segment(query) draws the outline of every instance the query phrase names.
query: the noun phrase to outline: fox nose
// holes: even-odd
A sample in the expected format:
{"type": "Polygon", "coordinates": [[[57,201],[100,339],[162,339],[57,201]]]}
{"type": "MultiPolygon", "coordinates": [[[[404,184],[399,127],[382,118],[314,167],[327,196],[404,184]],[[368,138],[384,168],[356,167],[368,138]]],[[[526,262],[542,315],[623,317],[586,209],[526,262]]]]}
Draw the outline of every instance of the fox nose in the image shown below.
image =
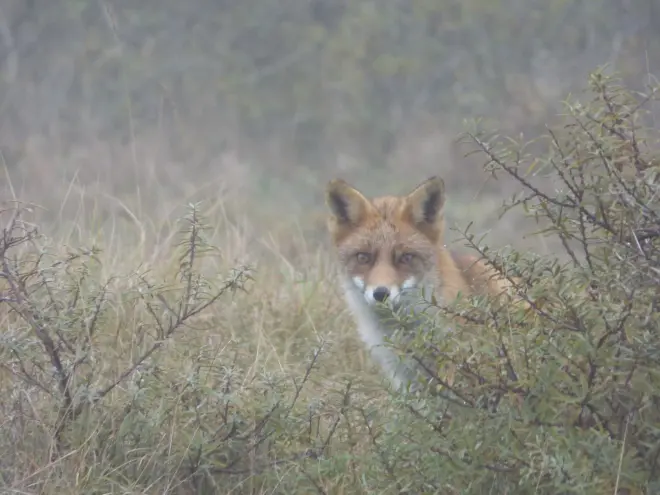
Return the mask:
{"type": "Polygon", "coordinates": [[[389,288],[381,286],[374,289],[373,293],[373,297],[376,301],[380,302],[384,302],[390,294],[389,288]]]}

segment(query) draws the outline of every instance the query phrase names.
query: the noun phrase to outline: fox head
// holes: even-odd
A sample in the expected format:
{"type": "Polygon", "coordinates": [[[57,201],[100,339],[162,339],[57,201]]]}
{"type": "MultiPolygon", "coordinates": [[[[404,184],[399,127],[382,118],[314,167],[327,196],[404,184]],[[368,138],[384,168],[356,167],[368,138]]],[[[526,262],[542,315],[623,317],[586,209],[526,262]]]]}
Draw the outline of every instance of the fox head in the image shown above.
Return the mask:
{"type": "Polygon", "coordinates": [[[387,196],[369,199],[340,178],[329,182],[326,189],[326,202],[330,211],[328,227],[337,252],[339,262],[353,288],[361,292],[369,306],[386,301],[397,307],[403,293],[411,289],[431,288],[436,284],[435,275],[437,270],[438,252],[443,246],[445,188],[442,178],[430,177],[407,195],[400,197],[387,196]]]}

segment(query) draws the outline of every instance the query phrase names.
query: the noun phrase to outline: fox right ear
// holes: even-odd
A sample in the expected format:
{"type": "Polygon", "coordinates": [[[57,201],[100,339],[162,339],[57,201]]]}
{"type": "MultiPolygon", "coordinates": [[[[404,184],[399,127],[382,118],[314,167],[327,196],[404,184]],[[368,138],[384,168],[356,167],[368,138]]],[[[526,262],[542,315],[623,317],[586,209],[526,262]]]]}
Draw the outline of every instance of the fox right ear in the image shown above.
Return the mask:
{"type": "Polygon", "coordinates": [[[369,201],[357,190],[341,179],[336,179],[329,182],[326,188],[326,202],[332,214],[333,218],[338,225],[355,225],[360,223],[368,209],[369,205],[369,201]]]}
{"type": "Polygon", "coordinates": [[[441,178],[434,176],[421,183],[413,192],[408,195],[407,199],[413,221],[419,225],[434,225],[437,221],[442,219],[442,212],[445,201],[445,187],[444,182],[441,178]]]}

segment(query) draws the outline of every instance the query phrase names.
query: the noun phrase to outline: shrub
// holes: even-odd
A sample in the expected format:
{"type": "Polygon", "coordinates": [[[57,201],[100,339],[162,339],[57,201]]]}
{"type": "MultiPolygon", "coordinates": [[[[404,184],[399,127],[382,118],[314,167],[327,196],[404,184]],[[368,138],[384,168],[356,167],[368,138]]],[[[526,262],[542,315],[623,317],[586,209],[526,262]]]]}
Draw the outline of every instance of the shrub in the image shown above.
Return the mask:
{"type": "Polygon", "coordinates": [[[250,343],[239,338],[229,340],[218,306],[231,306],[236,292],[247,290],[253,273],[250,267],[240,266],[221,277],[204,260],[222,255],[206,240],[206,226],[198,206],[192,205],[183,222],[173,256],[160,267],[141,267],[123,275],[105,276],[99,249],[65,248],[52,243],[25,219],[25,207],[8,208],[2,212],[6,222],[0,241],[0,299],[3,330],[0,342],[2,433],[0,437],[0,479],[5,486],[54,493],[97,493],[159,490],[163,493],[212,493],[248,482],[259,487],[259,476],[285,463],[293,464],[319,456],[327,446],[326,436],[337,416],[301,398],[323,346],[312,350],[303,375],[291,380],[288,374],[248,367],[255,362],[250,343]]]}
{"type": "Polygon", "coordinates": [[[657,180],[660,158],[656,151],[657,129],[646,127],[659,88],[650,88],[647,94],[633,94],[599,71],[590,76],[591,102],[568,101],[564,126],[547,130],[546,152],[537,157],[530,156],[523,145],[499,137],[473,131],[468,138],[487,159],[486,169],[494,174],[508,174],[520,184],[522,190],[504,209],[522,208],[540,223],[536,234],[556,239],[563,250],[544,257],[511,249],[494,252],[485,247],[466,229],[463,237],[469,246],[515,286],[505,305],[496,305],[484,298],[462,299],[442,313],[464,317],[449,333],[437,324],[416,338],[408,350],[419,359],[432,355],[438,367],[429,369],[439,392],[432,398],[403,401],[418,421],[426,423],[426,429],[407,421],[398,422],[395,437],[406,436],[412,445],[403,455],[407,463],[398,465],[397,478],[406,480],[413,492],[482,493],[657,493],[660,489],[660,324],[657,310],[660,299],[660,186],[657,180]],[[452,383],[434,371],[450,364],[457,370],[452,383]],[[516,297],[528,305],[510,304],[516,297]]]}

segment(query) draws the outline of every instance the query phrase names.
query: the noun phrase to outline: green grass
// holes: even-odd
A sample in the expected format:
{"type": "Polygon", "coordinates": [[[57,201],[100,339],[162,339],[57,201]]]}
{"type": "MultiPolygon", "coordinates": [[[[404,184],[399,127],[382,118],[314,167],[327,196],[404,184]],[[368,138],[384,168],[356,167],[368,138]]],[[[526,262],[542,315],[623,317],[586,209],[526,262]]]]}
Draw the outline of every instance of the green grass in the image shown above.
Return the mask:
{"type": "MultiPolygon", "coordinates": [[[[155,161],[144,143],[106,155],[90,149],[52,161],[36,152],[18,171],[5,171],[7,200],[0,208],[0,482],[3,493],[77,494],[308,493],[336,494],[443,493],[651,493],[658,488],[658,396],[657,291],[660,256],[657,240],[657,135],[637,128],[640,96],[625,92],[608,79],[596,74],[590,80],[595,95],[590,105],[569,107],[569,121],[538,160],[501,147],[497,140],[483,141],[482,157],[501,176],[535,170],[534,184],[525,183],[527,205],[551,230],[555,241],[534,245],[540,253],[484,253],[522,279],[515,288],[527,301],[548,302],[530,315],[508,304],[496,309],[484,301],[457,306],[467,323],[454,325],[451,340],[430,328],[415,344],[432,349],[436,365],[451,362],[460,369],[450,395],[407,397],[391,394],[360,342],[342,298],[323,223],[323,181],[314,186],[305,178],[269,191],[258,174],[233,158],[187,180],[176,164],[155,161]],[[635,174],[608,162],[636,165],[635,174]],[[27,206],[18,200],[31,200],[42,206],[27,206]]],[[[483,181],[451,166],[444,175],[449,190],[448,220],[479,234],[490,230],[489,243],[529,247],[519,212],[497,219],[498,193],[480,194],[483,181]],[[451,189],[452,180],[469,186],[451,189]]],[[[386,193],[397,194],[412,187],[393,169],[386,193]]]]}
{"type": "MultiPolygon", "coordinates": [[[[7,208],[2,216],[7,237],[16,236],[16,245],[8,245],[3,269],[2,342],[2,479],[5,490],[34,493],[255,493],[299,490],[320,485],[333,492],[355,492],[358,477],[348,480],[344,470],[369,446],[359,425],[349,429],[344,401],[350,383],[350,396],[384,404],[386,396],[356,337],[338,290],[328,253],[318,249],[298,249],[295,259],[288,258],[271,232],[247,242],[249,228],[228,221],[221,203],[191,207],[190,215],[204,215],[205,226],[184,216],[179,222],[143,220],[129,213],[130,221],[110,217],[98,230],[84,225],[55,229],[48,237],[32,226],[30,213],[7,208]],[[318,460],[332,452],[338,457],[320,472],[318,460]]],[[[289,238],[292,245],[306,246],[301,236],[289,238]]],[[[88,226],[98,226],[97,219],[88,214],[88,226]]]]}

